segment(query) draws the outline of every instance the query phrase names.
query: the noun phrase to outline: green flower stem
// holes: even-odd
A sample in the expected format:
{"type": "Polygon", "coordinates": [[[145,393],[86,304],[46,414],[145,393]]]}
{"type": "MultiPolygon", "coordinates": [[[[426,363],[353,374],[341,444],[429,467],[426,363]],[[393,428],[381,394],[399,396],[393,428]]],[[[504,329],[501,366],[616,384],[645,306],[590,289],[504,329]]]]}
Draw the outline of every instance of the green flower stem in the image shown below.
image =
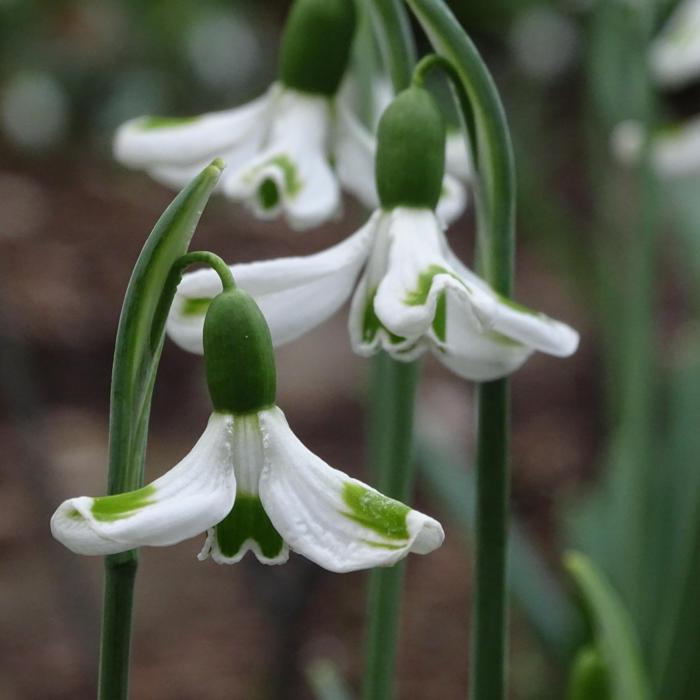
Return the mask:
{"type": "Polygon", "coordinates": [[[223,291],[235,289],[236,285],[231,270],[222,258],[215,254],[208,251],[194,251],[180,257],[172,267],[171,277],[177,277],[178,284],[182,273],[189,265],[200,263],[208,265],[220,276],[223,291]]]}
{"type": "MultiPolygon", "coordinates": [[[[371,400],[370,458],[375,468],[376,487],[382,492],[402,502],[410,502],[415,472],[412,456],[413,415],[419,363],[402,363],[393,360],[382,352],[374,361],[371,400]]],[[[388,700],[394,696],[394,680],[399,632],[399,625],[405,564],[401,563],[389,568],[377,568],[370,572],[368,598],[368,623],[362,700],[388,700]]]]}
{"type": "MultiPolygon", "coordinates": [[[[442,0],[407,0],[438,53],[453,66],[447,73],[458,87],[457,95],[474,157],[477,175],[474,183],[478,232],[478,256],[484,276],[498,293],[507,297],[512,293],[515,207],[515,180],[512,150],[505,114],[496,87],[479,53],[442,0]]],[[[506,584],[509,483],[509,395],[507,378],[478,385],[477,497],[472,628],[472,647],[470,661],[470,696],[476,700],[504,700],[507,692],[507,595],[506,584]]]]}
{"type": "MultiPolygon", "coordinates": [[[[108,495],[139,489],[142,484],[151,401],[156,374],[165,335],[165,325],[179,277],[171,275],[173,266],[185,254],[205,205],[219,178],[224,163],[217,159],[202,171],[175,199],[160,218],[146,242],[133,271],[126,294],[119,322],[114,358],[110,407],[110,427],[108,495]]],[[[137,550],[130,551],[105,557],[105,580],[98,693],[99,700],[126,700],[128,692],[131,627],[134,585],[138,562],[137,550]]]]}
{"type": "MultiPolygon", "coordinates": [[[[376,468],[377,486],[383,493],[406,503],[410,503],[414,472],[411,456],[414,403],[419,367],[416,363],[398,363],[382,353],[375,360],[373,367],[370,425],[370,461],[376,468]]],[[[369,576],[368,605],[368,623],[362,696],[364,700],[390,700],[394,694],[394,680],[399,632],[399,624],[405,563],[390,568],[374,569],[369,576]]],[[[407,14],[400,0],[369,0],[372,18],[384,59],[389,71],[395,92],[399,92],[410,85],[416,52],[407,14]]]]}
{"type": "Polygon", "coordinates": [[[389,73],[395,92],[399,92],[409,86],[411,79],[411,75],[416,59],[416,50],[408,16],[403,7],[401,0],[368,0],[372,19],[379,42],[383,58],[389,73]]]}

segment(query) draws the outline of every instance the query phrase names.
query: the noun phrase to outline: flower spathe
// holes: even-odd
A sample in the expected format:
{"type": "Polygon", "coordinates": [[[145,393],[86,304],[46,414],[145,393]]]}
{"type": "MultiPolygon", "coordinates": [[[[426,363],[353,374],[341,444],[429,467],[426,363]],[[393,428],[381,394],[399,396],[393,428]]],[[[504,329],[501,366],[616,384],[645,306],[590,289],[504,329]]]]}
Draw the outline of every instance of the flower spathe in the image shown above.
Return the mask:
{"type": "MultiPolygon", "coordinates": [[[[292,340],[329,318],[352,293],[349,327],[353,349],[364,357],[383,349],[397,360],[411,361],[429,349],[450,369],[466,379],[485,381],[503,377],[517,369],[536,350],[558,356],[572,355],[578,344],[578,334],[568,326],[499,296],[451,252],[437,214],[428,209],[397,207],[390,210],[377,210],[360,230],[338,245],[314,255],[235,265],[231,269],[240,286],[253,296],[266,317],[276,346],[292,340]]],[[[176,295],[167,324],[168,335],[180,346],[192,352],[202,352],[202,324],[208,301],[220,291],[219,279],[208,271],[199,271],[184,276],[176,295]]]]}
{"type": "Polygon", "coordinates": [[[245,416],[213,412],[205,431],[190,453],[165,475],[138,491],[99,498],[82,497],[69,499],[58,508],[51,521],[52,535],[75,553],[93,555],[113,554],[144,545],[161,546],[182,541],[207,531],[207,537],[199,559],[210,557],[219,563],[236,563],[250,550],[263,564],[284,564],[291,549],[330,571],[341,572],[393,564],[411,552],[426,554],[439,547],[445,537],[439,522],[383,495],[359,481],[335,469],[308,450],[291,431],[281,410],[275,406],[245,416]]]}
{"type": "MultiPolygon", "coordinates": [[[[114,152],[116,159],[130,167],[145,170],[151,177],[169,186],[182,187],[214,157],[222,157],[228,166],[216,187],[230,198],[243,202],[260,218],[271,219],[284,214],[292,229],[305,229],[317,226],[339,214],[341,209],[341,188],[345,188],[372,209],[378,202],[374,181],[374,138],[360,123],[345,102],[334,97],[306,93],[275,82],[265,95],[241,107],[184,119],[142,117],[131,120],[120,127],[115,135],[114,152]]],[[[460,215],[466,203],[465,189],[455,178],[446,175],[439,211],[447,222],[460,215]]]]}

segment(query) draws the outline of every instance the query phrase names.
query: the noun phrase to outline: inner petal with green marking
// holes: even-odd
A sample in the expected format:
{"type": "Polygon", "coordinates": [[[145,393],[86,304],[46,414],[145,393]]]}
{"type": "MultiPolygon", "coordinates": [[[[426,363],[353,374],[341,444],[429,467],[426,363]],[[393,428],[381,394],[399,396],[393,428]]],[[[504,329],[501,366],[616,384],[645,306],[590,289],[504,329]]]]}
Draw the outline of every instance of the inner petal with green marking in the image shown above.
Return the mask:
{"type": "Polygon", "coordinates": [[[234,506],[226,518],[216,526],[216,537],[221,554],[225,557],[232,559],[249,548],[252,543],[256,543],[259,551],[264,558],[271,560],[279,556],[282,552],[284,543],[282,538],[272,524],[258,496],[239,492],[236,497],[234,506]]]}
{"type": "Polygon", "coordinates": [[[91,510],[95,520],[108,522],[130,517],[146,506],[152,505],[155,501],[156,488],[151,484],[135,491],[103,497],[95,498],[91,510]]]}
{"type": "Polygon", "coordinates": [[[342,498],[347,510],[340,511],[342,515],[346,517],[389,541],[365,540],[366,544],[391,549],[400,549],[410,536],[407,525],[407,516],[410,511],[409,507],[401,503],[369,489],[358,483],[349,481],[344,484],[342,498]]]}
{"type": "MultiPolygon", "coordinates": [[[[303,184],[298,174],[296,164],[288,156],[281,154],[264,161],[250,171],[246,178],[251,183],[255,181],[263,170],[273,167],[281,171],[284,193],[287,197],[294,197],[301,191],[303,184]]],[[[277,184],[272,178],[268,177],[263,180],[258,189],[258,196],[262,207],[269,210],[276,205],[280,197],[277,184]]]]}
{"type": "Polygon", "coordinates": [[[366,301],[362,324],[362,336],[365,343],[372,343],[380,330],[386,334],[392,344],[396,344],[404,342],[406,338],[393,333],[382,324],[374,309],[374,302],[376,294],[375,288],[368,296],[366,301]]]}
{"type": "Polygon", "coordinates": [[[420,306],[426,304],[432,285],[435,275],[444,274],[448,275],[457,281],[468,290],[470,289],[457,274],[450,270],[439,265],[431,265],[419,275],[416,289],[407,291],[406,295],[404,299],[404,303],[411,306],[420,306]]]}

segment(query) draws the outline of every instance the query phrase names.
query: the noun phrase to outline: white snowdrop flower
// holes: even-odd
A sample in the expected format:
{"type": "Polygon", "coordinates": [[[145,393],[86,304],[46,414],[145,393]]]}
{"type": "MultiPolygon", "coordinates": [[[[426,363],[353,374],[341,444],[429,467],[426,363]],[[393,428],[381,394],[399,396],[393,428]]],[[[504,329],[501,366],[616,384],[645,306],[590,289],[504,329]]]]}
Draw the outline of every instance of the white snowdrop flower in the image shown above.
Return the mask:
{"type": "Polygon", "coordinates": [[[652,43],[649,55],[650,68],[654,77],[659,84],[669,87],[677,88],[700,77],[700,0],[683,0],[677,7],[662,30],[652,43]]]}
{"type": "MultiPolygon", "coordinates": [[[[499,296],[488,284],[464,266],[450,250],[435,208],[442,186],[445,129],[436,106],[426,91],[415,87],[400,94],[385,114],[379,129],[377,183],[382,206],[359,231],[334,247],[314,255],[235,265],[231,268],[240,285],[256,298],[268,321],[274,343],[280,345],[298,337],[332,315],[352,293],[349,327],[353,350],[365,356],[383,349],[396,359],[410,361],[429,349],[456,374],[472,380],[485,381],[504,376],[518,368],[536,350],[559,356],[571,355],[578,345],[578,334],[570,327],[499,296]],[[397,148],[396,137],[401,138],[401,148],[397,148]]],[[[207,306],[219,287],[217,277],[207,270],[185,275],[178,289],[166,327],[172,340],[191,352],[202,352],[202,325],[207,306]]]]}
{"type": "Polygon", "coordinates": [[[204,353],[208,385],[214,409],[205,431],[191,452],[165,475],[137,491],[98,498],[82,497],[68,499],[57,509],[51,521],[52,535],[75,553],[90,555],[113,554],[145,545],[160,546],[173,544],[206,532],[206,540],[198,559],[212,558],[219,563],[236,563],[250,550],[264,564],[281,564],[287,560],[291,549],[330,571],[341,572],[394,564],[409,553],[427,554],[440,546],[445,536],[439,522],[375,491],[371,487],[335,469],[307,449],[291,431],[281,410],[275,404],[275,365],[269,330],[261,313],[251,297],[240,289],[227,289],[210,303],[204,330],[204,353]]]}

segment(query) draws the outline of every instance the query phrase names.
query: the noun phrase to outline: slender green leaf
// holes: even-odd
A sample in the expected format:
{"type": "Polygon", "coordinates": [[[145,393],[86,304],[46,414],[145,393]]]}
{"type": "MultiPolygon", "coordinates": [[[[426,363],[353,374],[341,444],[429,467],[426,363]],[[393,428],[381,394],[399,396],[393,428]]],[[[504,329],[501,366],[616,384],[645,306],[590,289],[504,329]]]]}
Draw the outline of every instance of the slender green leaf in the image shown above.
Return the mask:
{"type": "Polygon", "coordinates": [[[141,486],[146,434],[155,375],[163,343],[167,313],[176,289],[177,280],[171,277],[171,269],[175,261],[185,253],[204,208],[224,166],[220,161],[216,161],[201,172],[174,200],[159,219],[147,240],[134,269],[127,290],[119,322],[113,366],[110,419],[110,464],[108,490],[110,494],[137,489],[141,486]]]}
{"type": "Polygon", "coordinates": [[[646,670],[642,664],[637,636],[627,611],[620,597],[603,575],[586,556],[576,552],[570,552],[565,556],[564,563],[576,586],[588,620],[595,647],[600,652],[607,671],[610,684],[611,697],[617,700],[651,700],[652,696],[646,670]]]}

